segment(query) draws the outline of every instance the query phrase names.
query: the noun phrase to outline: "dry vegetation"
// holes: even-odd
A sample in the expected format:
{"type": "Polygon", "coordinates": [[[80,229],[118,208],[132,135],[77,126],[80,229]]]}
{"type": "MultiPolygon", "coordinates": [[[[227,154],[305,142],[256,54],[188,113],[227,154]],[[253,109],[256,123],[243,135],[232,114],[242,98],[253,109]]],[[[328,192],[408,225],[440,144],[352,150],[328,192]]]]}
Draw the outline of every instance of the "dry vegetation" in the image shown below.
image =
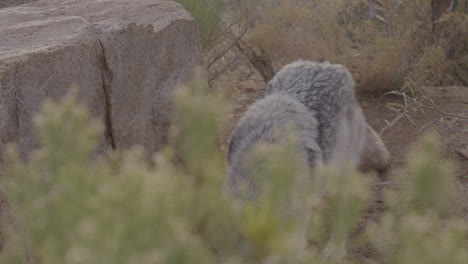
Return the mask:
{"type": "Polygon", "coordinates": [[[466,85],[468,80],[467,48],[468,26],[465,1],[459,1],[456,13],[445,13],[433,23],[440,26],[435,31],[433,27],[431,1],[427,0],[406,1],[402,0],[340,0],[318,1],[278,0],[240,0],[230,4],[227,14],[223,14],[225,25],[223,24],[214,47],[207,52],[207,59],[210,63],[210,71],[215,78],[220,78],[219,71],[228,68],[225,72],[231,72],[238,67],[246,67],[246,64],[239,63],[240,54],[246,56],[250,65],[254,67],[260,75],[255,78],[267,80],[262,73],[265,67],[259,68],[251,60],[261,61],[265,64],[271,63],[277,71],[281,66],[297,59],[325,60],[346,65],[350,69],[358,83],[358,90],[365,92],[380,92],[398,88],[406,76],[433,85],[466,85]],[[215,57],[216,63],[211,63],[215,57]]]}

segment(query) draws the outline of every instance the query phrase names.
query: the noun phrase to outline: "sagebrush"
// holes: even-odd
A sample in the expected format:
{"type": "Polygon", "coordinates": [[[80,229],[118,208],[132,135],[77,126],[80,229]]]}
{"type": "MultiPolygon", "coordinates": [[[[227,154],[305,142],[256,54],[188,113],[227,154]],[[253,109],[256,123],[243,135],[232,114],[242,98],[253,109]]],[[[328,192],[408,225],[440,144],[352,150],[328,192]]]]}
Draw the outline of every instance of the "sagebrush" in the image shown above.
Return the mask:
{"type": "Polygon", "coordinates": [[[171,143],[153,157],[153,162],[149,162],[141,148],[116,152],[106,157],[93,156],[103,127],[90,118],[88,112],[77,104],[74,96],[68,96],[59,103],[46,103],[37,119],[37,126],[40,136],[40,148],[29,156],[28,161],[22,161],[10,150],[2,188],[6,193],[11,207],[13,223],[2,217],[2,229],[7,229],[7,237],[0,259],[1,263],[299,263],[465,263],[468,257],[466,221],[451,212],[455,192],[452,165],[440,156],[437,141],[434,137],[426,137],[412,153],[408,168],[401,174],[397,187],[388,192],[388,208],[379,222],[367,222],[362,218],[371,201],[372,176],[360,174],[351,169],[338,169],[331,167],[313,171],[295,158],[294,147],[258,149],[254,158],[268,173],[263,185],[261,198],[254,203],[233,201],[221,191],[225,173],[223,156],[219,149],[217,137],[217,113],[222,101],[221,97],[207,95],[207,83],[199,80],[177,92],[177,124],[173,130],[171,143]],[[355,252],[365,244],[372,245],[371,253],[357,258],[355,252]]]}

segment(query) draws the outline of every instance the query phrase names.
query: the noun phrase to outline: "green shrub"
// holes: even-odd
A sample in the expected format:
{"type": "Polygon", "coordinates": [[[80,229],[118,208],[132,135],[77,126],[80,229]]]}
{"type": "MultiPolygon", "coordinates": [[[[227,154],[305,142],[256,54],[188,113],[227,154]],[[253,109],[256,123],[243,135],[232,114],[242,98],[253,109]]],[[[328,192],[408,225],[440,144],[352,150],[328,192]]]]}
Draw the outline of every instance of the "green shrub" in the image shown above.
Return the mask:
{"type": "Polygon", "coordinates": [[[113,153],[107,157],[94,157],[102,126],[91,120],[84,108],[77,105],[73,95],[68,96],[60,103],[47,103],[36,121],[40,136],[40,148],[31,154],[27,162],[22,161],[10,150],[4,185],[16,224],[7,226],[8,236],[0,257],[0,263],[106,263],[318,263],[326,262],[357,263],[351,252],[362,243],[371,243],[378,250],[366,258],[369,263],[463,263],[466,258],[466,225],[447,211],[454,193],[451,165],[441,159],[436,141],[431,138],[425,140],[413,154],[407,171],[402,174],[400,187],[388,194],[389,208],[379,223],[371,223],[367,232],[358,231],[363,214],[370,201],[370,177],[348,169],[328,168],[314,170],[311,176],[306,165],[298,161],[293,151],[294,138],[283,149],[261,146],[252,158],[270,177],[261,182],[262,198],[255,202],[242,201],[234,202],[221,191],[224,175],[224,163],[217,142],[217,112],[223,101],[217,96],[207,95],[207,84],[199,79],[177,92],[177,125],[173,128],[171,143],[162,151],[154,156],[154,165],[150,165],[141,149],[113,153]]]}
{"type": "Polygon", "coordinates": [[[194,18],[198,22],[201,38],[203,48],[207,48],[220,32],[222,25],[222,9],[224,6],[224,0],[174,0],[181,4],[194,18]]]}

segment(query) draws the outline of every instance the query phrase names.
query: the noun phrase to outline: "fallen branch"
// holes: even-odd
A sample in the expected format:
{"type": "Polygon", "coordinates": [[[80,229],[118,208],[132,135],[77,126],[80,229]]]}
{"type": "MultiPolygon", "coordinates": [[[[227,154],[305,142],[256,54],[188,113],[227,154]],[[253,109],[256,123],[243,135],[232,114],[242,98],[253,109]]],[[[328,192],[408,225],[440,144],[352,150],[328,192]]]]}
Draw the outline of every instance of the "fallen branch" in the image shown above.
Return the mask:
{"type": "Polygon", "coordinates": [[[430,102],[431,106],[426,105],[422,104],[421,107],[427,108],[435,110],[444,115],[448,116],[455,117],[468,120],[468,116],[461,115],[457,114],[450,113],[443,110],[439,108],[427,94],[423,88],[419,83],[415,82],[415,83],[420,90],[429,102],[430,102]]]}
{"type": "MultiPolygon", "coordinates": [[[[393,91],[388,94],[395,94],[403,97],[404,101],[404,106],[399,107],[397,103],[397,108],[389,108],[397,113],[391,122],[386,121],[387,125],[380,130],[379,134],[382,134],[385,130],[394,125],[403,117],[406,117],[409,121],[413,123],[408,113],[415,112],[420,109],[424,108],[434,110],[438,112],[444,116],[451,117],[455,118],[452,124],[456,122],[460,119],[468,120],[468,116],[464,115],[464,111],[460,114],[451,113],[444,110],[438,107],[420,84],[413,80],[407,78],[405,87],[409,87],[412,96],[408,96],[405,92],[393,91]],[[414,91],[415,89],[419,89],[423,95],[421,100],[414,95],[414,91]],[[423,99],[429,101],[429,104],[422,103],[423,99]],[[416,87],[414,89],[412,87],[416,87]],[[410,101],[408,104],[408,100],[410,101]]],[[[426,127],[431,124],[437,121],[442,119],[442,117],[439,117],[426,124],[418,130],[418,132],[422,131],[426,127]]]]}

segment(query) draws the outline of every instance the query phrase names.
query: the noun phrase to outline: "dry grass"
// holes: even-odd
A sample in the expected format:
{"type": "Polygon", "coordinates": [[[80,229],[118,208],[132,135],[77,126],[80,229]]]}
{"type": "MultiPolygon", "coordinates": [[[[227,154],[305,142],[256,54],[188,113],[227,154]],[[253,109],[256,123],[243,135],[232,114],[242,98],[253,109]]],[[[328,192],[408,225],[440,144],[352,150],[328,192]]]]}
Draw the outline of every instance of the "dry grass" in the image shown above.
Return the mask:
{"type": "MultiPolygon", "coordinates": [[[[261,11],[261,20],[248,37],[248,42],[263,49],[281,66],[293,60],[301,58],[321,61],[325,60],[346,65],[353,74],[357,82],[359,91],[383,91],[391,89],[403,79],[403,74],[407,68],[408,62],[417,45],[413,38],[415,30],[421,30],[421,24],[414,21],[415,14],[407,14],[407,19],[401,19],[395,14],[393,18],[390,10],[385,12],[388,25],[383,26],[378,22],[366,18],[366,8],[360,0],[352,3],[342,0],[322,1],[318,2],[314,1],[307,2],[288,0],[280,0],[278,5],[261,11]]],[[[404,10],[400,12],[410,12],[404,10]]],[[[426,31],[430,28],[426,27],[426,31]]]]}
{"type": "MultiPolygon", "coordinates": [[[[441,33],[432,33],[431,9],[429,0],[402,1],[397,8],[392,0],[382,0],[377,3],[372,11],[367,1],[332,0],[328,1],[267,0],[244,0],[244,15],[251,28],[243,39],[250,45],[264,51],[273,62],[277,70],[286,64],[298,59],[324,60],[345,65],[352,73],[357,82],[357,90],[361,92],[380,92],[398,88],[409,72],[414,79],[424,79],[425,83],[458,85],[455,78],[445,75],[453,75],[454,66],[461,61],[454,56],[460,43],[466,42],[467,30],[466,15],[458,13],[443,17],[440,22],[445,30],[441,33]],[[438,74],[430,74],[437,70],[438,74]]],[[[460,53],[467,54],[466,49],[460,53]]]]}
{"type": "Polygon", "coordinates": [[[413,66],[410,75],[419,83],[426,85],[430,85],[439,86],[448,85],[451,81],[450,71],[452,64],[447,57],[444,49],[439,46],[434,45],[425,48],[417,63],[413,66]]]}

